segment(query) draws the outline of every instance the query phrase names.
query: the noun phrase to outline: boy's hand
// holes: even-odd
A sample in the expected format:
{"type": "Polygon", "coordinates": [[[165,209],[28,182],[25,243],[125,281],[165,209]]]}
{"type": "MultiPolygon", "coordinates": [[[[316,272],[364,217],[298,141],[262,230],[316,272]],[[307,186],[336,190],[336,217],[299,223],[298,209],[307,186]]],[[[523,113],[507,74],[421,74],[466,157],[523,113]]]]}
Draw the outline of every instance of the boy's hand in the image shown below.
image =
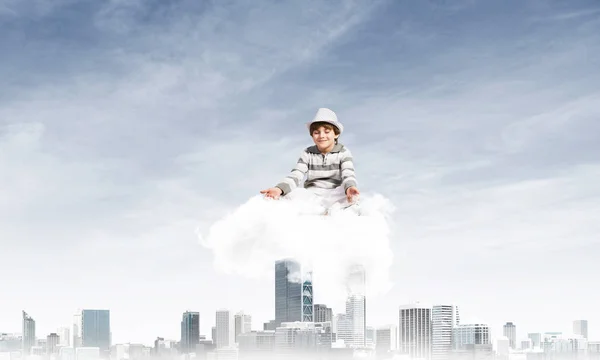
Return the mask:
{"type": "Polygon", "coordinates": [[[358,189],[356,187],[352,186],[353,187],[349,187],[346,191],[346,194],[348,202],[352,203],[354,197],[360,195],[360,193],[358,189]]]}
{"type": "Polygon", "coordinates": [[[270,198],[277,199],[281,196],[282,192],[283,191],[279,188],[275,187],[264,190],[261,190],[260,193],[265,195],[265,197],[270,198]]]}

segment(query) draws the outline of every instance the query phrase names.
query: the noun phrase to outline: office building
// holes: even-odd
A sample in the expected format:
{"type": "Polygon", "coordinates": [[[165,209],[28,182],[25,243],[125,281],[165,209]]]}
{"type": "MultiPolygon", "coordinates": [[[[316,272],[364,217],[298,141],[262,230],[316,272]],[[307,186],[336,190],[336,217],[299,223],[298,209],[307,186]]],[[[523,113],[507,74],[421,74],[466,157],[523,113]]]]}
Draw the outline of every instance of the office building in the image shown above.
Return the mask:
{"type": "Polygon", "coordinates": [[[200,339],[200,316],[199,312],[187,311],[183,313],[181,323],[181,329],[180,350],[183,354],[187,354],[195,352],[196,347],[199,343],[200,339]]]}
{"type": "Polygon", "coordinates": [[[251,316],[242,312],[240,312],[235,315],[235,340],[234,338],[235,343],[239,343],[238,338],[240,334],[243,334],[251,331],[251,325],[252,321],[251,316]]]}
{"type": "Polygon", "coordinates": [[[348,333],[345,336],[344,342],[348,347],[355,348],[364,348],[366,345],[366,333],[365,302],[365,295],[353,294],[346,299],[346,313],[345,319],[348,333]]]}
{"type": "Polygon", "coordinates": [[[36,346],[36,330],[35,332],[36,326],[35,321],[29,314],[22,310],[22,351],[24,355],[28,355],[32,353],[31,352],[32,347],[36,346]]]}
{"type": "Polygon", "coordinates": [[[453,347],[455,350],[459,350],[467,348],[471,345],[486,345],[491,344],[490,337],[490,332],[488,324],[458,324],[453,330],[453,347]]]}
{"type": "Polygon", "coordinates": [[[235,329],[234,318],[229,310],[225,309],[221,309],[216,311],[216,340],[215,345],[216,349],[226,348],[233,347],[235,343],[235,329]]]}
{"type": "Polygon", "coordinates": [[[511,322],[507,322],[503,327],[503,334],[509,341],[509,345],[511,349],[516,349],[516,326],[511,322]]]}
{"type": "Polygon", "coordinates": [[[452,358],[472,358],[476,359],[493,358],[493,346],[491,342],[489,326],[486,324],[460,324],[453,329],[454,344],[453,349],[452,358]]]}
{"type": "Polygon", "coordinates": [[[458,307],[454,305],[436,305],[432,307],[432,359],[437,360],[448,359],[453,347],[453,328],[459,324],[459,316],[458,307]]]}
{"type": "Polygon", "coordinates": [[[81,317],[82,321],[81,326],[81,347],[90,348],[99,348],[99,353],[101,357],[106,357],[110,354],[111,342],[110,319],[110,310],[98,310],[84,309],[81,313],[81,317]]]}
{"type": "Polygon", "coordinates": [[[362,348],[366,347],[367,324],[366,313],[366,272],[364,266],[357,264],[348,267],[346,281],[346,288],[348,296],[346,302],[346,320],[348,324],[349,332],[345,341],[346,345],[353,348],[362,348]]]}
{"type": "Polygon", "coordinates": [[[397,326],[393,325],[386,325],[376,329],[375,341],[376,345],[375,344],[376,353],[379,355],[385,354],[398,349],[398,337],[397,326]]]}
{"type": "Polygon", "coordinates": [[[47,336],[46,343],[46,349],[47,354],[57,354],[58,352],[58,347],[60,342],[60,338],[58,334],[56,333],[52,333],[47,336]]]}
{"type": "Polygon", "coordinates": [[[293,322],[297,321],[306,322],[313,322],[313,296],[312,277],[310,272],[305,272],[297,261],[289,259],[280,260],[275,263],[275,327],[279,326],[284,322],[293,322]]]}
{"type": "Polygon", "coordinates": [[[333,318],[332,313],[332,309],[323,304],[315,304],[314,307],[314,322],[331,322],[333,318]]]}
{"type": "Polygon", "coordinates": [[[432,325],[431,320],[432,306],[428,306],[417,303],[401,306],[399,310],[399,325],[398,329],[399,335],[399,349],[401,353],[406,354],[413,358],[431,359],[432,341],[432,325]]]}

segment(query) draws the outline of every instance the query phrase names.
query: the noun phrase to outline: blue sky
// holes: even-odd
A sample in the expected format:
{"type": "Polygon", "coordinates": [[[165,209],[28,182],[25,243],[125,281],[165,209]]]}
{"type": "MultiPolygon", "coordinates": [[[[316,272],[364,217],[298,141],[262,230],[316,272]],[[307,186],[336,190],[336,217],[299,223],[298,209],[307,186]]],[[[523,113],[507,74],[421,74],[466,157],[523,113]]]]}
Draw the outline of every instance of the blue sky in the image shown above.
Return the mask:
{"type": "Polygon", "coordinates": [[[19,331],[22,307],[37,319],[40,335],[69,324],[77,307],[111,308],[114,341],[151,342],[157,335],[177,339],[180,315],[185,309],[200,310],[202,332],[209,335],[216,308],[243,309],[254,316],[254,328],[272,318],[273,288],[269,281],[249,281],[214,271],[211,254],[199,246],[194,229],[210,223],[287,174],[302,147],[311,143],[304,126],[319,106],[334,108],[347,129],[341,140],[353,150],[362,191],[383,193],[395,203],[392,279],[396,285],[387,297],[371,301],[369,326],[397,322],[397,306],[410,301],[457,302],[465,317],[489,323],[497,336],[506,320],[516,322],[519,339],[528,331],[569,331],[573,319],[588,318],[592,337],[600,338],[594,273],[598,273],[600,194],[597,179],[600,174],[600,4],[596,1],[347,1],[245,2],[223,1],[33,1],[0,0],[0,219],[0,272],[13,274],[3,280],[0,313],[0,331],[19,331]],[[254,290],[259,295],[248,301],[243,295],[254,290]]]}

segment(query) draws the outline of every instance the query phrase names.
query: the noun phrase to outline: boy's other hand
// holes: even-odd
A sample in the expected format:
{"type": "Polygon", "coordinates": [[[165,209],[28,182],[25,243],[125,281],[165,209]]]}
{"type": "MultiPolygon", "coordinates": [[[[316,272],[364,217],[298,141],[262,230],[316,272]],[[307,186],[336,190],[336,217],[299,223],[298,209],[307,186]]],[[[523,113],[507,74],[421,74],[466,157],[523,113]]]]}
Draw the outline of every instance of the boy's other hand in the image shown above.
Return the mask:
{"type": "Polygon", "coordinates": [[[349,187],[346,191],[347,200],[351,203],[354,202],[354,198],[355,196],[359,196],[360,194],[359,190],[356,187],[352,186],[353,187],[349,187]]]}
{"type": "Polygon", "coordinates": [[[282,192],[283,191],[279,188],[275,187],[264,190],[261,190],[260,193],[265,195],[265,197],[270,198],[277,199],[281,196],[282,192]]]}

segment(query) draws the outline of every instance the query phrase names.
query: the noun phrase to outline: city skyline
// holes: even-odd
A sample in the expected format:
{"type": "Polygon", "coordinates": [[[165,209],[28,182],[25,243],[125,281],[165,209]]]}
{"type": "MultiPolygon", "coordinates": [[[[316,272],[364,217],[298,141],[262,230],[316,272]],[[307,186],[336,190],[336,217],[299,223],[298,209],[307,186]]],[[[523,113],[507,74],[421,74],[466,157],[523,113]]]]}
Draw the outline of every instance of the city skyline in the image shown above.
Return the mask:
{"type": "MultiPolygon", "coordinates": [[[[345,311],[339,311],[324,304],[313,304],[312,270],[307,272],[304,264],[290,257],[274,261],[272,291],[275,299],[272,319],[262,324],[253,324],[251,315],[241,310],[222,308],[216,310],[210,338],[216,349],[229,348],[238,343],[238,338],[241,334],[263,330],[273,330],[282,327],[282,323],[329,323],[338,340],[343,340],[347,347],[365,348],[378,329],[388,328],[389,324],[372,325],[366,311],[367,298],[365,294],[368,275],[363,265],[355,264],[347,269],[345,311]]],[[[581,336],[588,342],[588,321],[580,319],[572,321],[572,332],[543,331],[519,336],[518,327],[512,322],[506,322],[502,328],[502,336],[495,336],[487,323],[461,322],[461,312],[458,305],[452,304],[414,302],[398,306],[397,328],[394,332],[397,337],[394,347],[413,356],[430,358],[434,360],[444,360],[449,352],[459,349],[465,344],[491,344],[500,339],[505,339],[509,348],[513,350],[539,346],[542,334],[559,334],[581,336]]],[[[66,342],[72,341],[75,347],[98,347],[101,353],[106,353],[113,347],[110,310],[80,309],[73,315],[72,336],[66,342]]],[[[181,314],[179,340],[180,351],[191,352],[208,336],[200,332],[201,316],[199,311],[188,310],[181,314]]],[[[36,343],[36,321],[23,309],[22,314],[22,349],[27,354],[36,343]]],[[[69,334],[69,328],[60,327],[48,335],[48,342],[52,341],[54,346],[65,343],[65,339],[59,337],[58,333],[69,334]]],[[[157,336],[153,341],[176,339],[162,334],[157,336]]]]}
{"type": "MultiPolygon", "coordinates": [[[[394,332],[386,334],[396,336],[396,343],[389,343],[390,339],[386,338],[386,343],[396,349],[407,352],[413,356],[420,355],[432,359],[445,359],[438,354],[445,354],[458,349],[464,344],[486,344],[490,347],[483,351],[492,351],[492,346],[499,341],[505,342],[507,347],[514,351],[528,350],[534,347],[539,349],[541,340],[545,337],[579,337],[589,343],[600,344],[600,341],[596,341],[574,331],[542,331],[535,333],[528,333],[526,338],[518,338],[513,346],[512,336],[516,336],[516,325],[512,322],[507,322],[503,327],[504,336],[492,337],[492,332],[488,324],[461,323],[457,305],[430,305],[417,302],[399,306],[398,311],[399,316],[397,325],[390,324],[375,326],[365,325],[365,329],[370,329],[374,333],[381,330],[394,332]],[[447,340],[438,333],[436,337],[436,328],[440,320],[451,323],[451,346],[440,351],[441,346],[445,347],[447,340]]],[[[238,343],[237,337],[246,334],[266,330],[267,323],[252,327],[251,316],[241,311],[235,314],[229,309],[220,309],[215,312],[215,324],[212,328],[211,342],[215,345],[215,349],[232,347],[238,343]]],[[[104,332],[110,333],[109,319],[103,320],[103,314],[110,314],[110,310],[96,310],[82,309],[81,314],[89,313],[88,318],[92,316],[92,324],[81,323],[84,327],[91,331],[93,338],[82,342],[78,347],[99,347],[102,352],[117,345],[132,344],[132,342],[114,343],[108,340],[109,348],[103,349],[106,343],[100,334],[104,332]]],[[[200,312],[186,310],[182,315],[179,341],[175,340],[183,351],[190,351],[207,338],[205,334],[198,333],[200,312]]],[[[31,329],[35,329],[36,323],[32,316],[22,311],[22,329],[29,329],[22,334],[14,333],[23,337],[19,342],[20,350],[29,351],[32,346],[37,347],[37,342],[41,341],[46,345],[52,339],[52,346],[70,346],[65,344],[56,331],[41,337],[31,333],[31,329]]],[[[357,329],[352,327],[340,330],[339,319],[331,324],[337,323],[338,329],[337,335],[339,340],[347,341],[346,347],[368,347],[367,331],[359,344],[352,336],[345,335],[339,331],[350,331],[355,334],[357,329]]],[[[157,341],[174,341],[172,337],[156,336],[151,343],[137,343],[146,346],[156,346],[157,341]]],[[[348,302],[346,313],[338,313],[346,321],[349,315],[348,302]]],[[[320,323],[321,321],[296,321],[286,323],[320,323]]],[[[587,330],[587,320],[573,320],[573,324],[584,322],[587,330]]],[[[12,334],[0,331],[1,336],[12,334]]],[[[349,300],[356,296],[351,294],[349,300]]],[[[81,316],[82,321],[87,317],[81,316]]]]}
{"type": "MultiPolygon", "coordinates": [[[[559,333],[567,335],[581,335],[574,331],[564,329],[571,329],[567,326],[563,325],[561,326],[555,326],[550,329],[542,330],[534,332],[529,332],[524,336],[517,336],[516,341],[518,346],[523,340],[532,339],[532,336],[536,336],[553,333],[559,333]]],[[[175,340],[180,341],[183,328],[183,320],[181,324],[180,332],[172,336],[157,335],[151,340],[139,342],[145,344],[150,344],[155,342],[157,338],[162,338],[168,340],[175,340]]],[[[485,322],[478,324],[469,322],[461,325],[467,325],[471,326],[476,325],[484,325],[489,328],[489,339],[494,340],[504,337],[504,335],[494,335],[494,333],[502,333],[503,329],[500,329],[495,331],[485,322]]],[[[60,333],[60,329],[66,329],[68,335],[72,329],[58,326],[54,331],[41,335],[44,339],[47,335],[60,333]]],[[[251,331],[263,330],[265,323],[258,323],[252,322],[251,331]]],[[[387,327],[393,321],[383,324],[372,324],[367,322],[367,326],[375,327],[375,329],[387,327]]],[[[0,328],[0,334],[17,334],[22,335],[22,332],[18,331],[5,331],[0,328]]],[[[187,310],[183,312],[183,317],[187,314],[200,314],[200,312],[187,310]]],[[[407,306],[416,306],[420,303],[414,303],[410,304],[404,304],[399,306],[399,310],[407,306]]],[[[212,334],[199,332],[198,337],[211,335],[210,337],[212,340],[212,334]]],[[[244,314],[243,312],[239,312],[233,316],[237,317],[240,313],[246,317],[251,317],[251,314],[244,314]]],[[[588,338],[587,339],[592,342],[600,342],[600,339],[588,338]]],[[[214,312],[215,315],[218,311],[233,311],[235,310],[223,309],[220,309],[214,312]]],[[[209,327],[212,329],[216,324],[213,324],[209,327]]],[[[435,305],[432,307],[439,306],[448,306],[446,305],[435,305]]],[[[317,322],[331,321],[329,320],[324,320],[322,321],[314,321],[317,322]]],[[[576,321],[588,321],[586,320],[573,320],[576,321]]],[[[234,321],[233,326],[238,326],[234,321]]],[[[321,305],[323,304],[315,304],[314,306],[321,305]]],[[[61,342],[65,340],[61,337],[61,342]]],[[[29,314],[27,318],[31,318],[29,314]]],[[[72,340],[70,337],[69,342],[72,340]]],[[[249,329],[246,326],[245,329],[249,329]]]]}
{"type": "MultiPolygon", "coordinates": [[[[76,309],[110,309],[111,341],[151,343],[157,336],[178,339],[183,311],[200,312],[200,334],[210,336],[218,308],[247,312],[257,325],[274,319],[272,262],[244,256],[249,247],[233,250],[239,269],[268,270],[268,276],[246,277],[214,266],[219,256],[201,245],[197,234],[287,175],[304,147],[313,144],[305,125],[321,106],[333,109],[345,127],[339,141],[351,149],[362,196],[382,194],[396,208],[390,219],[389,250],[369,259],[371,264],[385,264],[392,286],[385,295],[367,298],[366,316],[369,327],[397,323],[399,305],[415,303],[458,304],[465,324],[489,324],[492,338],[500,336],[505,322],[517,324],[517,346],[527,334],[544,331],[573,332],[573,320],[588,319],[590,339],[600,339],[596,283],[600,203],[600,121],[600,76],[596,59],[600,58],[600,3],[596,0],[472,1],[468,0],[241,2],[197,1],[0,1],[0,207],[0,270],[4,275],[0,300],[0,331],[20,333],[23,309],[36,320],[36,335],[41,337],[73,325],[76,309]]],[[[332,307],[334,316],[346,310],[325,298],[315,274],[313,303],[332,307]]],[[[302,249],[316,253],[350,255],[354,246],[332,250],[324,238],[321,245],[302,249]]],[[[298,237],[317,239],[308,229],[298,237]]],[[[368,233],[358,245],[370,246],[368,233]]]]}
{"type": "MultiPolygon", "coordinates": [[[[460,321],[461,316],[457,305],[444,305],[438,301],[432,305],[416,301],[408,303],[397,306],[399,311],[410,309],[428,309],[429,323],[430,328],[429,333],[431,341],[436,338],[436,308],[443,313],[446,312],[454,325],[483,326],[487,327],[486,335],[492,343],[501,338],[507,338],[510,347],[514,349],[520,348],[522,342],[535,336],[555,333],[569,335],[581,335],[589,341],[600,341],[589,337],[588,320],[571,320],[570,327],[564,325],[545,330],[527,331],[525,335],[519,335],[525,333],[520,331],[514,322],[505,322],[497,332],[487,321],[474,322],[470,321],[460,321]],[[514,340],[509,337],[514,335],[514,340]],[[447,308],[454,309],[448,311],[447,308]]],[[[210,333],[212,341],[215,334],[215,328],[219,320],[220,313],[229,318],[228,328],[220,331],[221,337],[229,339],[227,343],[237,338],[236,329],[241,326],[252,331],[263,330],[267,322],[275,322],[276,311],[274,306],[272,319],[258,323],[251,321],[252,315],[247,313],[242,309],[236,309],[220,308],[214,311],[215,320],[212,324],[207,322],[202,326],[200,311],[185,310],[182,314],[183,318],[180,322],[179,333],[170,335],[158,334],[152,338],[134,342],[146,345],[154,343],[158,338],[183,341],[184,331],[188,340],[197,336],[200,341],[202,336],[207,337],[210,333]],[[201,332],[201,328],[210,328],[210,332],[201,332]],[[243,323],[238,323],[238,318],[243,319],[243,323]]],[[[70,328],[59,325],[47,334],[43,334],[42,339],[49,335],[56,335],[61,332],[70,334],[69,343],[78,341],[83,344],[82,333],[77,334],[78,328],[84,329],[84,314],[88,313],[94,323],[98,323],[102,317],[101,313],[106,313],[108,317],[111,310],[88,310],[84,309],[75,314],[75,320],[70,328]],[[76,340],[77,335],[81,338],[76,340]]],[[[347,317],[356,305],[348,305],[357,303],[356,293],[349,292],[346,302],[346,308],[339,310],[328,308],[326,304],[314,304],[312,316],[318,316],[315,309],[319,308],[322,314],[326,313],[333,317],[339,314],[347,317]]],[[[0,329],[0,333],[15,334],[23,334],[27,324],[27,329],[33,329],[33,336],[39,335],[39,329],[36,333],[37,323],[33,317],[23,309],[21,326],[22,332],[0,329]]],[[[106,344],[107,335],[110,343],[115,344],[112,340],[112,331],[110,331],[110,321],[108,318],[104,320],[105,332],[104,338],[95,331],[93,341],[88,345],[95,345],[99,342],[106,344]],[[99,335],[101,340],[96,340],[99,335]]],[[[372,327],[376,329],[388,326],[392,321],[376,324],[371,323],[366,312],[366,306],[361,305],[360,309],[365,312],[366,322],[362,322],[366,337],[366,327],[372,327]]],[[[301,321],[303,308],[297,312],[298,319],[293,318],[288,321],[301,321]]],[[[482,319],[486,316],[466,315],[466,319],[482,319]]],[[[278,271],[277,264],[289,264],[290,258],[276,263],[276,275],[278,271]]],[[[289,281],[287,286],[294,285],[299,289],[303,286],[289,281]]],[[[426,316],[419,313],[410,314],[414,318],[426,316]]],[[[292,261],[296,270],[301,268],[300,264],[292,261]]],[[[435,350],[432,346],[429,355],[435,357],[435,350]]],[[[277,293],[278,283],[274,282],[274,293],[277,293]]],[[[314,317],[309,318],[304,317],[304,321],[311,322],[314,317]]],[[[367,301],[366,297],[362,296],[361,304],[367,301]]],[[[297,296],[304,298],[298,290],[297,296]]],[[[303,301],[298,301],[295,305],[300,305],[303,301]]],[[[395,325],[400,327],[401,320],[395,325]]],[[[402,331],[397,330],[398,337],[402,331]]],[[[290,274],[286,271],[285,278],[290,274]]],[[[62,337],[59,343],[64,343],[62,337]]],[[[98,328],[93,324],[91,328],[98,328]]],[[[452,337],[457,336],[453,332],[452,337]]],[[[25,344],[25,338],[21,341],[25,344]]],[[[32,340],[28,339],[30,345],[32,340]]],[[[399,341],[398,346],[402,346],[399,341]]]]}
{"type": "MultiPolygon", "coordinates": [[[[180,355],[215,358],[240,359],[267,358],[294,354],[309,358],[309,354],[334,357],[370,354],[379,359],[391,358],[397,355],[428,360],[449,360],[464,356],[472,358],[495,358],[501,360],[510,360],[512,356],[532,356],[537,359],[554,358],[593,358],[600,354],[600,341],[590,341],[587,337],[588,321],[581,319],[573,321],[573,333],[547,332],[538,334],[528,333],[527,338],[516,345],[517,327],[512,321],[503,326],[503,337],[492,339],[489,325],[462,323],[458,305],[453,304],[437,305],[418,303],[401,305],[398,309],[398,325],[368,326],[364,314],[365,296],[358,289],[364,288],[365,273],[354,267],[350,272],[345,313],[339,313],[329,321],[331,310],[324,304],[311,305],[310,313],[322,319],[308,318],[302,315],[306,302],[296,301],[287,303],[301,308],[285,314],[295,314],[296,319],[282,319],[273,327],[274,320],[263,324],[264,330],[252,330],[250,315],[240,311],[235,314],[229,309],[216,310],[211,341],[199,333],[200,312],[187,311],[182,314],[180,342],[157,336],[153,345],[131,343],[111,344],[110,310],[97,310],[83,309],[78,312],[73,323],[74,343],[77,336],[77,328],[81,328],[81,346],[62,347],[60,336],[56,333],[37,339],[33,333],[36,325],[34,318],[22,310],[23,335],[19,344],[16,337],[6,337],[0,333],[0,355],[11,359],[19,350],[26,356],[41,356],[51,360],[56,356],[61,360],[72,360],[75,353],[77,359],[87,360],[114,359],[139,359],[180,355]]],[[[288,259],[275,263],[274,271],[276,279],[273,285],[275,298],[283,296],[301,298],[305,295],[296,292],[282,294],[282,274],[285,281],[292,279],[304,288],[307,281],[296,273],[303,265],[288,259]]],[[[276,315],[283,312],[273,309],[276,315]]]]}

